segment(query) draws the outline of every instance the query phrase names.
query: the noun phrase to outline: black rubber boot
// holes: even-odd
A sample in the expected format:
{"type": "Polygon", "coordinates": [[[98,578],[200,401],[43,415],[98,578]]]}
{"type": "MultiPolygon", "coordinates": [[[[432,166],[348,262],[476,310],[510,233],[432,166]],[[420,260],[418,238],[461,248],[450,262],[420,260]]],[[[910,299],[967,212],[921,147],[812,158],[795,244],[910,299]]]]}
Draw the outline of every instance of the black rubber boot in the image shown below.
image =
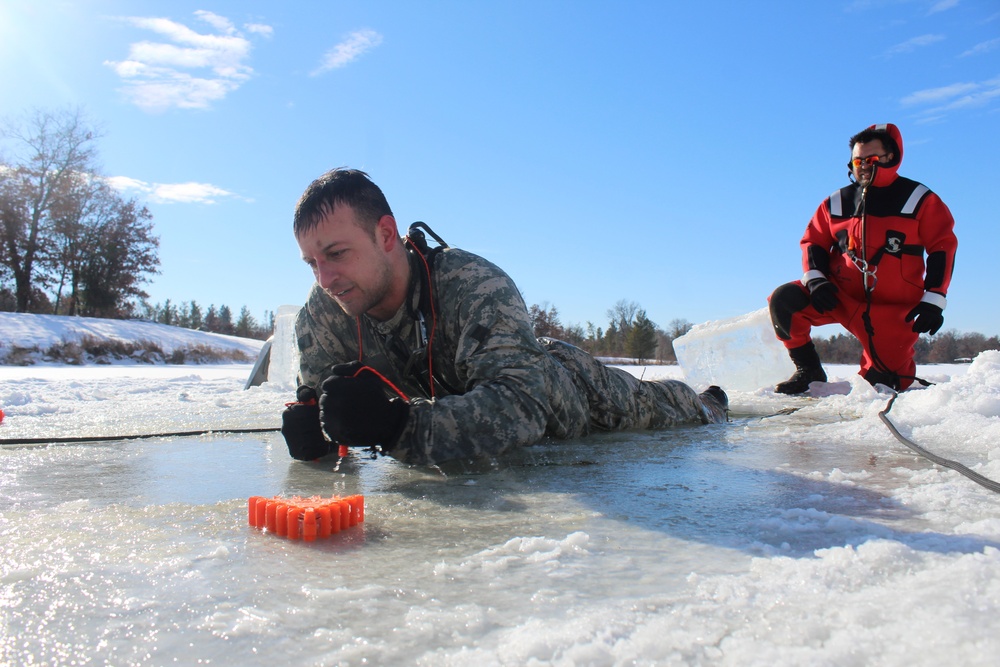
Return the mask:
{"type": "Polygon", "coordinates": [[[710,423],[724,423],[728,421],[728,410],[729,402],[728,397],[724,391],[718,385],[712,385],[698,396],[707,414],[710,423]]]}
{"type": "Polygon", "coordinates": [[[774,392],[784,394],[800,394],[808,391],[810,383],[814,381],[825,382],[828,378],[822,367],[820,359],[812,341],[805,345],[795,348],[789,349],[789,354],[797,369],[795,373],[787,380],[776,385],[774,392]]]}

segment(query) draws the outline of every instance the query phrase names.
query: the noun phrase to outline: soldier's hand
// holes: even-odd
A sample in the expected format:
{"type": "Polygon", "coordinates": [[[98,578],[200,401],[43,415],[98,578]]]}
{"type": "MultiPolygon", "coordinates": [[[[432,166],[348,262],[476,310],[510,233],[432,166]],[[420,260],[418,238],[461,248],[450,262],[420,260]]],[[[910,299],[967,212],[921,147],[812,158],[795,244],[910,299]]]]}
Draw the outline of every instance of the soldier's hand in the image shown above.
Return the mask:
{"type": "Polygon", "coordinates": [[[351,446],[381,446],[384,452],[393,448],[401,433],[409,413],[409,404],[400,398],[390,398],[386,395],[387,385],[376,372],[356,362],[338,366],[333,369],[335,374],[324,381],[321,388],[322,393],[319,399],[319,420],[325,433],[333,442],[351,446]]]}
{"type": "Polygon", "coordinates": [[[320,425],[320,413],[315,390],[307,386],[300,386],[296,393],[297,402],[287,404],[282,414],[282,424],[281,431],[291,456],[299,460],[313,460],[329,454],[331,446],[324,436],[320,425]]]}

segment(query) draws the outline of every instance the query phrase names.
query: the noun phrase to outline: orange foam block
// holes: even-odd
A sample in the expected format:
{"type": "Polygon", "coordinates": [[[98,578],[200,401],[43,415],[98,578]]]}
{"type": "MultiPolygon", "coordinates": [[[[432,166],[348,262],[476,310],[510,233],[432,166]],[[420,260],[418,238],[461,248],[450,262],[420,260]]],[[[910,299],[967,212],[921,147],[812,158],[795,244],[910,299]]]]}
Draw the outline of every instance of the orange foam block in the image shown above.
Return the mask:
{"type": "Polygon", "coordinates": [[[308,498],[294,497],[286,499],[277,497],[267,498],[256,496],[250,497],[248,501],[248,517],[250,526],[290,539],[300,539],[308,541],[327,537],[364,521],[364,498],[361,494],[352,496],[323,498],[316,496],[308,498]]]}

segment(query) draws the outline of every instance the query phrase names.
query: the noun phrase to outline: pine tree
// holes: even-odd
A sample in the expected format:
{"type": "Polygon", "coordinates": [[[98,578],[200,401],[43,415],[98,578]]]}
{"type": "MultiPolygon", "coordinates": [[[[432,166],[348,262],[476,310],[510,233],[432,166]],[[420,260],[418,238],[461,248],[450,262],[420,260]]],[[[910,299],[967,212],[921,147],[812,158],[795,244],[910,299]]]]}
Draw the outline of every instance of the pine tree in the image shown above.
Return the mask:
{"type": "Polygon", "coordinates": [[[656,326],[647,316],[645,311],[640,308],[626,338],[626,354],[639,362],[654,358],[657,345],[657,335],[656,326]]]}
{"type": "Polygon", "coordinates": [[[201,330],[204,324],[203,317],[200,306],[192,299],[189,306],[189,318],[188,327],[194,330],[201,330]]]}
{"type": "Polygon", "coordinates": [[[232,319],[232,313],[230,308],[226,305],[221,305],[219,311],[217,330],[218,333],[230,335],[234,334],[234,325],[232,319]]]}
{"type": "Polygon", "coordinates": [[[248,307],[244,305],[241,310],[239,317],[235,325],[234,331],[235,335],[246,338],[253,338],[257,332],[258,326],[256,321],[250,313],[248,307]]]}
{"type": "Polygon", "coordinates": [[[170,299],[166,299],[162,308],[158,310],[156,321],[162,324],[171,325],[175,324],[178,316],[177,313],[177,308],[171,303],[170,299]]]}
{"type": "Polygon", "coordinates": [[[211,332],[219,332],[219,315],[213,303],[209,308],[204,319],[204,330],[211,332]]]}

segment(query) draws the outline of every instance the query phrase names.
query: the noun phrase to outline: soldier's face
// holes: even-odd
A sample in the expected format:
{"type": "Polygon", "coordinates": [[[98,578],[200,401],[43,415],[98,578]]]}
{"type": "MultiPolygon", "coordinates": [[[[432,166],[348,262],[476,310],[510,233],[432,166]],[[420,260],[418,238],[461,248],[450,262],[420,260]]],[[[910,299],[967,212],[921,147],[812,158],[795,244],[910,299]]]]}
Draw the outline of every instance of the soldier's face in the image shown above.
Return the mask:
{"type": "Polygon", "coordinates": [[[393,216],[384,216],[376,228],[374,239],[370,232],[359,224],[352,207],[338,204],[332,213],[328,213],[316,227],[300,235],[297,240],[304,261],[310,266],[317,282],[338,304],[348,315],[357,316],[367,312],[380,319],[388,319],[396,309],[383,314],[392,286],[392,266],[388,251],[393,244],[386,244],[387,235],[397,236],[396,228],[393,216]]]}

